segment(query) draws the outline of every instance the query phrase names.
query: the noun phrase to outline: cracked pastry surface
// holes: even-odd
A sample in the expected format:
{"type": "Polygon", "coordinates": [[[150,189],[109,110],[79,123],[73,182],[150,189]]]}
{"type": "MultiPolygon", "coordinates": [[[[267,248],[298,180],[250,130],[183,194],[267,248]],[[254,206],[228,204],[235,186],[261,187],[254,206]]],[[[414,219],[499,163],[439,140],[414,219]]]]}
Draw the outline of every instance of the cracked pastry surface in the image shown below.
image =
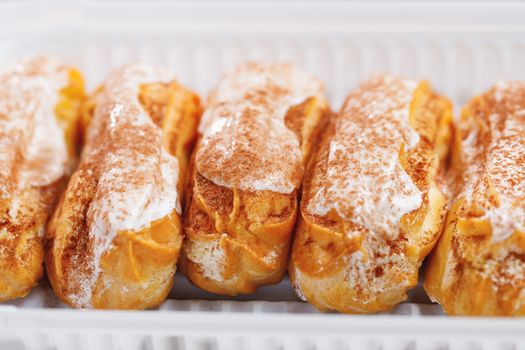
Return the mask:
{"type": "Polygon", "coordinates": [[[76,161],[79,141],[80,119],[80,106],[84,96],[83,80],[79,72],[53,59],[43,56],[38,56],[20,62],[0,72],[0,272],[0,301],[25,296],[43,274],[42,266],[44,257],[43,240],[44,227],[51,213],[56,200],[76,161]]]}
{"type": "Polygon", "coordinates": [[[224,77],[210,96],[199,127],[200,139],[194,152],[190,173],[189,202],[185,215],[185,226],[187,238],[184,244],[180,267],[194,284],[206,290],[217,293],[231,295],[251,293],[259,286],[279,282],[286,271],[289,247],[296,216],[298,190],[301,185],[304,166],[309,156],[314,138],[328,110],[322,84],[316,79],[292,66],[284,64],[263,65],[254,63],[248,63],[239,66],[224,77]]]}
{"type": "Polygon", "coordinates": [[[419,267],[439,236],[445,212],[445,197],[439,187],[442,165],[445,161],[450,135],[451,107],[448,101],[435,94],[425,82],[419,83],[387,75],[373,78],[362,84],[348,96],[339,114],[333,118],[319,138],[319,145],[306,171],[300,210],[289,270],[291,279],[298,295],[321,310],[335,310],[348,313],[367,313],[388,310],[407,298],[406,291],[417,284],[419,267]]]}
{"type": "Polygon", "coordinates": [[[163,301],[172,285],[182,239],[181,206],[184,177],[191,145],[194,139],[200,113],[199,99],[195,94],[175,82],[169,73],[163,69],[145,64],[129,64],[113,71],[85,105],[84,119],[88,126],[85,135],[85,144],[78,169],[74,173],[49,225],[47,232],[48,247],[46,261],[49,278],[55,291],[63,301],[77,308],[117,308],[140,309],[154,307],[163,301]]]}
{"type": "Polygon", "coordinates": [[[485,93],[471,100],[464,108],[456,132],[449,175],[452,201],[447,217],[444,232],[428,263],[424,286],[430,297],[441,304],[448,315],[525,316],[525,82],[502,81],[485,93]]]}

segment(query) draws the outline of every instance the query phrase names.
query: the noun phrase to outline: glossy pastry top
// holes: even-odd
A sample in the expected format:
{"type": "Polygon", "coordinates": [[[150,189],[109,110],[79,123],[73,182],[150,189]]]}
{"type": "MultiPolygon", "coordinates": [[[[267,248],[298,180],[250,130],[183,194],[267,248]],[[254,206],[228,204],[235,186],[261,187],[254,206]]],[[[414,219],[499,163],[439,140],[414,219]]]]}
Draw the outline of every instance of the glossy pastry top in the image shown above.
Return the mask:
{"type": "Polygon", "coordinates": [[[464,197],[471,209],[467,214],[489,220],[492,226],[492,235],[494,241],[504,240],[518,230],[525,232],[525,82],[501,82],[479,98],[482,108],[474,109],[474,118],[462,121],[459,126],[459,132],[461,136],[461,169],[456,169],[453,185],[457,196],[464,197]]]}
{"type": "Polygon", "coordinates": [[[408,150],[416,146],[419,141],[419,134],[409,126],[409,113],[414,91],[418,85],[414,82],[387,76],[380,76],[365,82],[348,97],[335,121],[335,130],[329,145],[328,157],[317,174],[312,180],[308,195],[303,196],[307,202],[302,206],[306,212],[312,215],[324,216],[333,210],[343,219],[354,223],[356,232],[348,232],[349,236],[356,234],[362,229],[384,235],[386,239],[395,239],[399,231],[398,224],[402,216],[419,208],[422,203],[422,193],[400,163],[399,156],[401,150],[408,150]]]}
{"type": "Polygon", "coordinates": [[[312,97],[323,99],[323,86],[321,82],[291,66],[284,64],[262,65],[248,62],[224,77],[210,98],[199,128],[203,137],[196,156],[196,166],[199,173],[217,185],[245,190],[269,190],[287,195],[299,187],[303,172],[303,157],[298,138],[287,124],[286,115],[291,106],[300,104],[312,97]]]}
{"type": "Polygon", "coordinates": [[[63,131],[56,117],[55,108],[59,99],[59,91],[68,84],[68,68],[49,58],[40,56],[19,63],[0,73],[0,198],[9,198],[17,188],[24,188],[28,186],[43,186],[51,184],[58,180],[68,171],[68,150],[63,131]]]}
{"type": "MultiPolygon", "coordinates": [[[[101,91],[95,96],[95,109],[89,127],[80,165],[75,176],[86,181],[97,181],[96,190],[90,203],[80,204],[87,205],[86,225],[91,239],[95,242],[92,254],[85,256],[86,266],[91,267],[91,278],[82,280],[82,288],[70,297],[79,305],[89,305],[92,289],[99,273],[99,262],[103,253],[107,251],[118,231],[137,231],[170,214],[175,210],[181,212],[177,190],[179,171],[178,160],[162,146],[162,130],[143,108],[138,98],[141,84],[171,81],[172,77],[164,71],[145,64],[132,64],[113,71],[103,85],[101,91]]],[[[80,179],[69,192],[81,191],[82,185],[80,179]]]]}

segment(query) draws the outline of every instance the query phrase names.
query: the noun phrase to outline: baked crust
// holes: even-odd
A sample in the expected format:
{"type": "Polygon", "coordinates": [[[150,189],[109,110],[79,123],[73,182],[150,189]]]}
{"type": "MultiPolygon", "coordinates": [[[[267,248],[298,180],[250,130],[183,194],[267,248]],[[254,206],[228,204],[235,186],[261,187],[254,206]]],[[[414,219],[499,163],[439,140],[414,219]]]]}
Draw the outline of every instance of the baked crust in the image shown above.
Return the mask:
{"type": "Polygon", "coordinates": [[[44,247],[43,238],[45,224],[77,158],[79,136],[79,108],[84,96],[83,80],[79,72],[43,56],[39,56],[22,62],[15,68],[0,75],[0,127],[0,155],[2,166],[0,178],[0,247],[0,301],[26,296],[43,274],[44,247]],[[44,141],[34,141],[42,133],[50,132],[41,128],[43,124],[54,125],[62,139],[56,150],[44,141]],[[55,158],[46,153],[58,151],[63,154],[64,159],[55,158]],[[27,177],[28,173],[38,174],[38,178],[33,180],[27,177]],[[19,123],[20,127],[8,128],[12,121],[19,123]],[[16,158],[10,158],[11,151],[16,154],[16,158]]]}
{"type": "Polygon", "coordinates": [[[425,275],[424,287],[430,297],[441,304],[448,315],[525,316],[525,212],[525,84],[516,82],[501,82],[484,94],[471,100],[464,109],[455,135],[449,178],[453,202],[448,213],[443,234],[429,259],[425,275]]]}
{"type": "Polygon", "coordinates": [[[319,138],[319,144],[305,175],[300,211],[292,252],[289,271],[292,283],[299,296],[323,311],[332,310],[347,313],[368,313],[389,310],[406,298],[408,290],[418,283],[418,269],[438,238],[445,214],[445,198],[439,187],[440,169],[446,158],[450,138],[451,106],[449,102],[433,93],[425,82],[417,84],[386,76],[372,79],[360,86],[347,100],[340,114],[334,118],[319,138]],[[408,210],[392,199],[399,194],[406,196],[397,201],[409,203],[416,194],[420,201],[408,210]],[[417,132],[417,141],[409,148],[410,135],[417,132]],[[393,134],[392,130],[399,130],[403,137],[393,134]],[[395,178],[404,175],[407,180],[395,178]],[[406,188],[413,186],[412,193],[406,188]]]}
{"type": "Polygon", "coordinates": [[[190,150],[194,141],[201,110],[198,96],[170,79],[167,72],[147,65],[135,64],[116,69],[104,84],[85,104],[84,122],[88,124],[85,145],[79,167],[74,174],[46,232],[47,242],[46,266],[51,284],[61,300],[76,308],[123,309],[142,309],[156,307],[166,298],[172,285],[183,237],[180,208],[190,150]]]}
{"type": "Polygon", "coordinates": [[[287,269],[288,252],[296,217],[298,188],[302,179],[303,165],[307,160],[316,133],[329,110],[317,81],[287,65],[276,65],[262,66],[255,64],[248,64],[238,68],[232,75],[228,76],[212,95],[203,119],[208,115],[210,123],[214,122],[212,113],[234,120],[230,122],[234,127],[223,130],[222,134],[206,138],[206,127],[194,153],[190,172],[189,201],[185,215],[185,227],[186,237],[179,265],[181,269],[194,284],[208,291],[226,295],[232,295],[252,293],[260,286],[275,283],[281,280],[287,269]],[[300,75],[306,86],[312,86],[311,91],[301,95],[286,77],[300,75]],[[254,87],[240,82],[264,81],[266,85],[254,87]],[[256,184],[272,187],[277,190],[249,188],[256,184]],[[265,129],[269,123],[281,129],[272,134],[272,129],[265,129]],[[237,96],[231,100],[221,100],[220,95],[237,96]],[[236,86],[236,92],[226,92],[226,86],[236,86]],[[280,112],[271,117],[274,106],[280,112]],[[266,141],[273,142],[272,147],[265,148],[266,141]],[[288,102],[292,96],[298,97],[293,103],[288,102]],[[236,108],[240,103],[244,106],[237,113],[236,108]],[[221,152],[218,158],[215,152],[218,148],[221,152]],[[280,138],[289,132],[289,138],[280,138]],[[228,139],[230,134],[234,134],[233,139],[228,139]],[[270,153],[269,148],[279,153],[270,153]],[[290,192],[280,190],[290,188],[290,192]]]}

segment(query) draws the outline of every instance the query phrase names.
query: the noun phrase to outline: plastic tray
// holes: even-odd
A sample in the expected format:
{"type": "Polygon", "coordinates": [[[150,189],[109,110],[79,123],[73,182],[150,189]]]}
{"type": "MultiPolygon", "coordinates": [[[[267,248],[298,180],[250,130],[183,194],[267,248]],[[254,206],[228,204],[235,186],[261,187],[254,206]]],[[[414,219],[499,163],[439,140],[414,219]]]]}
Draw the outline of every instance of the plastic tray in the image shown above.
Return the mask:
{"type": "MultiPolygon", "coordinates": [[[[181,81],[205,95],[216,82],[222,72],[240,62],[250,60],[292,62],[317,75],[325,81],[333,108],[338,109],[344,97],[360,81],[375,72],[391,72],[417,79],[427,78],[437,90],[451,98],[458,107],[472,96],[481,92],[499,79],[525,79],[525,3],[497,1],[425,2],[408,1],[364,2],[298,2],[294,1],[266,2],[253,1],[245,2],[204,1],[190,2],[28,2],[0,1],[0,64],[34,53],[55,55],[80,68],[87,78],[89,87],[94,88],[111,68],[123,63],[140,60],[167,65],[177,72],[181,81]]],[[[60,304],[45,281],[26,298],[0,305],[0,349],[102,349],[218,349],[222,350],[255,349],[525,349],[525,319],[454,318],[444,317],[440,307],[429,302],[420,286],[410,293],[409,301],[387,314],[364,316],[321,314],[296,298],[287,279],[277,285],[261,288],[255,295],[232,298],[224,298],[199,291],[178,274],[170,297],[158,310],[134,312],[110,311],[78,311],[69,309],[60,304]]]]}

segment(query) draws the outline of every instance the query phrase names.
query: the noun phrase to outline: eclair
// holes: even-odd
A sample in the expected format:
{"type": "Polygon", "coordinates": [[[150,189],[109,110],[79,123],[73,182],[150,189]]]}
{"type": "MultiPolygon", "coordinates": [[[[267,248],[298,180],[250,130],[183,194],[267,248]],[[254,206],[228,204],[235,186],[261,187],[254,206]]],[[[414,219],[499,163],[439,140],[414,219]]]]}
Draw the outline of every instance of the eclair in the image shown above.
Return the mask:
{"type": "Polygon", "coordinates": [[[44,247],[43,237],[45,224],[52,213],[55,204],[76,162],[80,138],[80,107],[84,97],[84,85],[82,75],[76,70],[50,58],[40,56],[20,62],[0,72],[0,301],[25,296],[37,282],[43,273],[44,247]]]}
{"type": "Polygon", "coordinates": [[[329,110],[324,95],[324,88],[320,81],[290,65],[246,63],[239,66],[224,77],[209,97],[199,128],[199,139],[192,158],[185,223],[186,238],[181,255],[180,268],[194,284],[208,291],[226,295],[253,293],[258,286],[280,282],[287,269],[288,254],[297,212],[299,191],[305,166],[312,148],[314,139],[329,110]]]}
{"type": "Polygon", "coordinates": [[[144,309],[158,306],[166,297],[172,285],[183,236],[181,221],[184,183],[188,160],[200,116],[200,102],[196,94],[178,84],[166,70],[145,64],[130,64],[113,71],[85,104],[83,118],[86,125],[85,142],[78,168],[74,173],[47,229],[46,266],[51,285],[62,301],[76,308],[125,309],[144,309]]]}
{"type": "Polygon", "coordinates": [[[386,75],[375,77],[363,83],[347,97],[340,112],[332,118],[327,127],[319,137],[316,149],[305,173],[300,210],[289,269],[291,281],[298,295],[322,311],[333,310],[346,313],[369,313],[389,310],[406,299],[408,290],[418,283],[418,268],[439,237],[445,214],[445,196],[440,186],[451,133],[451,104],[444,98],[434,93],[426,82],[416,82],[386,75]]]}
{"type": "Polygon", "coordinates": [[[430,258],[426,270],[424,286],[431,299],[441,304],[448,315],[525,316],[525,82],[502,81],[482,95],[471,100],[464,108],[458,124],[452,151],[451,168],[448,176],[452,200],[445,224],[444,232],[430,258]]]}

